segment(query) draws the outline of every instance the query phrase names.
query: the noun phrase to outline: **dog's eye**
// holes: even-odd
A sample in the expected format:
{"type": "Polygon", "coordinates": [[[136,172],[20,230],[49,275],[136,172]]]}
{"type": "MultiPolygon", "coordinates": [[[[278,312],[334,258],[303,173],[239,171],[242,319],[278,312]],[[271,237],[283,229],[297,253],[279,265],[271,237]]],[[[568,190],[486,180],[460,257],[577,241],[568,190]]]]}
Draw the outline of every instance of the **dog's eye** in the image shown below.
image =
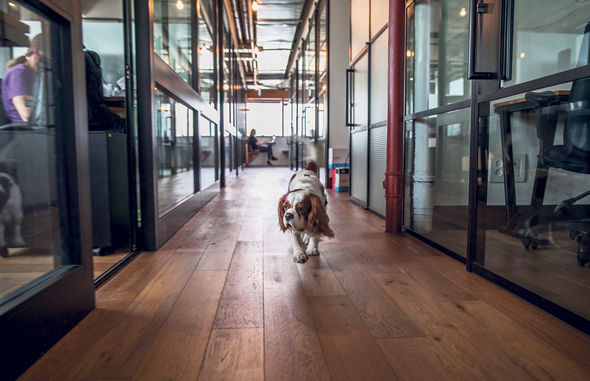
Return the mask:
{"type": "Polygon", "coordinates": [[[303,210],[303,208],[301,207],[297,207],[297,211],[300,212],[304,211],[303,210]]]}
{"type": "Polygon", "coordinates": [[[285,204],[284,206],[284,210],[287,210],[288,209],[288,205],[285,204]]]}

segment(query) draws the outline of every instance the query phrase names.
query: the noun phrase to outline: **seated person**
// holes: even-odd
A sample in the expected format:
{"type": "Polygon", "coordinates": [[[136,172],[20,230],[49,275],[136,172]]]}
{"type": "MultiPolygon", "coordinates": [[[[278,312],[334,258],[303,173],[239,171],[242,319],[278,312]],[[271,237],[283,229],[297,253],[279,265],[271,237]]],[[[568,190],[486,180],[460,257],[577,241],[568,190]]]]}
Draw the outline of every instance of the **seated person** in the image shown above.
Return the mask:
{"type": "Polygon", "coordinates": [[[31,39],[29,48],[26,54],[9,61],[6,66],[7,71],[2,80],[2,101],[5,108],[8,119],[13,123],[28,121],[32,109],[26,103],[33,100],[33,90],[35,78],[35,74],[37,69],[37,64],[42,55],[41,47],[42,37],[40,33],[31,39]]]}
{"type": "Polygon", "coordinates": [[[271,160],[279,160],[273,155],[272,148],[273,143],[269,144],[269,142],[265,141],[258,142],[258,141],[255,137],[256,133],[256,129],[252,129],[250,133],[249,139],[248,143],[251,151],[259,150],[261,152],[267,152],[268,157],[267,162],[268,165],[273,165],[271,160]]]}

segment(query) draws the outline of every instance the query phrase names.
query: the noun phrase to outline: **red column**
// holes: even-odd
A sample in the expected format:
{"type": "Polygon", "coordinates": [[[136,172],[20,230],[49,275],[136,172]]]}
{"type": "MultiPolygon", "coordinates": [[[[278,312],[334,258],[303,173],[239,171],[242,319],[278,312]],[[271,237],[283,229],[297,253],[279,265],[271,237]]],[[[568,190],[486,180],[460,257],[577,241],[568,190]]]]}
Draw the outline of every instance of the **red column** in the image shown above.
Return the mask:
{"type": "Polygon", "coordinates": [[[404,171],[403,166],[403,146],[404,126],[403,121],[404,103],[404,78],[405,46],[405,0],[389,0],[388,54],[388,91],[387,146],[387,157],[385,179],[384,183],[386,200],[385,231],[395,233],[401,232],[402,224],[403,192],[404,171]]]}

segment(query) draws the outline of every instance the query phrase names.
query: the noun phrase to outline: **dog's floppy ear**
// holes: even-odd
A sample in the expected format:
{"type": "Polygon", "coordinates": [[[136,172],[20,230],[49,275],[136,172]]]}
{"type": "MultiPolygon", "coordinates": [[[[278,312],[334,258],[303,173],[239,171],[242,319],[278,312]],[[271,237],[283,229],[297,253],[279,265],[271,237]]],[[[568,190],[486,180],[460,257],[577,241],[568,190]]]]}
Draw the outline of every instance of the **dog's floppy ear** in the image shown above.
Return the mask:
{"type": "Polygon", "coordinates": [[[310,194],[309,196],[311,203],[311,211],[308,217],[308,225],[307,230],[315,235],[324,235],[331,238],[335,236],[333,232],[329,226],[329,218],[326,212],[323,204],[320,198],[316,195],[310,194]]]}
{"type": "Polygon", "coordinates": [[[285,213],[284,206],[284,202],[288,194],[288,193],[284,195],[283,195],[279,201],[278,206],[278,216],[280,229],[284,232],[288,229],[287,228],[284,224],[283,222],[283,218],[285,213]]]}

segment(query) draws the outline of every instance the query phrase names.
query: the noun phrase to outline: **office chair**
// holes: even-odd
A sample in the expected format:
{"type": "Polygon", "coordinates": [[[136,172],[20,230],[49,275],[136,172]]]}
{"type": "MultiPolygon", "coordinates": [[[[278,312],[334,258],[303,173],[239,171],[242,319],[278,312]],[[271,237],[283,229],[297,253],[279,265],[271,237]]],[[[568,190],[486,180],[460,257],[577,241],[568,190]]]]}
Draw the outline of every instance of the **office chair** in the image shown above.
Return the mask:
{"type": "MultiPolygon", "coordinates": [[[[533,192],[533,207],[538,217],[542,205],[549,168],[557,168],[567,171],[582,174],[590,174],[590,78],[584,78],[573,82],[567,103],[560,104],[557,95],[551,91],[536,93],[525,93],[525,99],[534,105],[537,129],[537,136],[540,142],[537,171],[533,192]],[[559,113],[565,113],[565,120],[563,130],[563,145],[555,145],[554,141],[557,122],[559,113]]],[[[583,266],[590,261],[590,218],[556,221],[529,227],[522,238],[524,247],[536,249],[538,242],[536,235],[542,233],[551,231],[570,230],[570,237],[578,243],[578,251],[577,258],[579,266],[583,266]]],[[[578,60],[576,67],[590,64],[590,21],[585,28],[578,60]]],[[[553,213],[557,216],[571,216],[574,209],[573,204],[590,194],[590,189],[580,195],[558,203],[553,213]]]]}

